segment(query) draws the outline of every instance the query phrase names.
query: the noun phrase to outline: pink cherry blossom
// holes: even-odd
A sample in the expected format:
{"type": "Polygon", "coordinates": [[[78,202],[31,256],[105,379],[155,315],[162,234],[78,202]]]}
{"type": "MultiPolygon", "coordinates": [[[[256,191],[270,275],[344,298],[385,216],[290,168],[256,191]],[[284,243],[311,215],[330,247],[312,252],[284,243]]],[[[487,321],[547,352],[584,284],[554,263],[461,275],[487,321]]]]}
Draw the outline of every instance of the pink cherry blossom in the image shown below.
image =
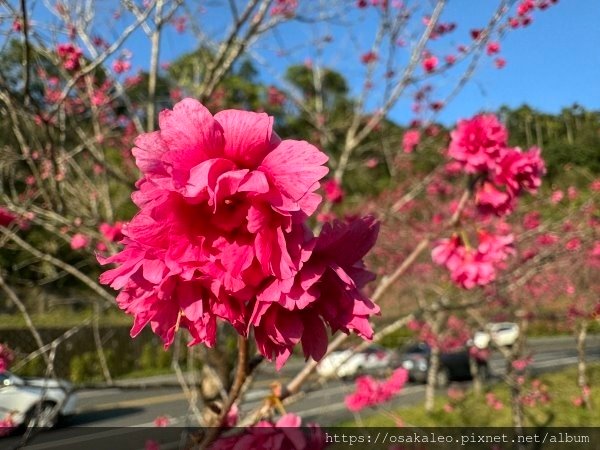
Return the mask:
{"type": "Polygon", "coordinates": [[[448,151],[448,155],[461,163],[467,173],[473,173],[495,169],[502,152],[506,148],[507,138],[507,132],[505,128],[494,115],[478,115],[471,119],[459,121],[455,130],[451,132],[451,142],[448,151]]]}
{"type": "Polygon", "coordinates": [[[530,356],[525,358],[524,358],[513,361],[512,364],[513,368],[517,371],[524,371],[532,362],[532,357],[530,356]]]}
{"type": "Polygon", "coordinates": [[[551,195],[551,196],[550,200],[552,204],[556,204],[562,201],[564,197],[564,195],[563,191],[559,190],[555,190],[551,195]]]}
{"type": "Polygon", "coordinates": [[[455,55],[446,55],[444,59],[447,65],[453,65],[456,61],[457,59],[455,55]]]}
{"type": "Polygon", "coordinates": [[[493,42],[489,42],[486,47],[486,51],[487,55],[491,55],[489,56],[496,54],[500,52],[500,45],[498,42],[492,41],[493,42]]]}
{"type": "Polygon", "coordinates": [[[115,73],[120,74],[129,71],[131,68],[131,64],[128,60],[118,59],[113,62],[113,63],[112,67],[115,73]]]}
{"type": "Polygon", "coordinates": [[[544,161],[541,157],[541,152],[539,148],[533,147],[526,152],[523,152],[518,148],[508,148],[502,152],[502,154],[497,163],[495,173],[494,182],[500,185],[506,186],[511,195],[515,196],[524,191],[531,193],[535,193],[541,185],[541,178],[546,172],[544,161]]]}
{"type": "Polygon", "coordinates": [[[237,423],[239,416],[239,408],[236,403],[234,403],[228,412],[225,418],[224,425],[228,427],[234,427],[237,423]]]}
{"type": "Polygon", "coordinates": [[[512,234],[504,235],[494,235],[481,229],[478,233],[478,238],[479,244],[477,248],[478,253],[485,256],[485,258],[496,263],[498,262],[505,261],[510,256],[515,254],[514,246],[514,237],[512,234]]]}
{"type": "Polygon", "coordinates": [[[432,55],[423,59],[422,65],[425,72],[430,73],[434,71],[437,67],[439,62],[437,57],[432,55]]]}
{"type": "Polygon", "coordinates": [[[508,192],[499,190],[493,183],[485,182],[476,190],[476,203],[480,211],[485,214],[494,214],[498,216],[502,216],[510,213],[514,210],[515,204],[514,197],[508,192]]]}
{"type": "Polygon", "coordinates": [[[402,140],[402,146],[404,153],[412,153],[419,144],[420,143],[421,135],[419,130],[407,130],[404,134],[402,140]]]}
{"type": "Polygon", "coordinates": [[[0,373],[2,373],[9,369],[14,360],[14,352],[5,344],[0,343],[0,373]]]}
{"type": "Polygon", "coordinates": [[[403,368],[399,368],[394,371],[388,380],[378,381],[369,376],[362,376],[356,379],[356,391],[345,398],[346,407],[353,412],[357,412],[365,408],[377,405],[388,401],[395,395],[401,391],[408,380],[408,371],[403,368]]]}
{"type": "Polygon", "coordinates": [[[90,241],[89,237],[81,233],[77,233],[72,236],[70,241],[70,245],[73,250],[78,250],[86,247],[89,245],[90,241]]]}
{"type": "Polygon", "coordinates": [[[361,55],[361,62],[366,65],[371,64],[377,61],[378,57],[377,53],[373,52],[372,50],[361,55]]]}
{"type": "Polygon", "coordinates": [[[494,59],[494,64],[497,69],[503,69],[506,65],[506,59],[501,57],[499,57],[494,59]]]}
{"type": "Polygon", "coordinates": [[[494,409],[495,410],[500,410],[504,408],[504,406],[503,402],[499,399],[497,397],[495,394],[490,392],[486,394],[486,402],[490,408],[494,409]]]}
{"type": "Polygon", "coordinates": [[[581,246],[581,239],[577,237],[571,238],[573,239],[568,240],[566,244],[565,243],[565,248],[570,251],[574,251],[578,250],[581,246]]]}
{"type": "Polygon", "coordinates": [[[454,407],[450,404],[449,403],[445,403],[443,407],[443,411],[447,413],[450,413],[454,411],[454,407]]]}
{"type": "Polygon", "coordinates": [[[570,186],[567,190],[567,193],[569,200],[574,200],[578,197],[578,193],[576,188],[574,186],[570,186]]]}
{"type": "Polygon", "coordinates": [[[325,437],[318,426],[314,424],[305,425],[308,429],[306,433],[302,428],[301,418],[294,414],[288,413],[279,418],[276,422],[266,421],[259,422],[253,426],[245,429],[240,433],[220,438],[209,446],[209,450],[239,450],[244,449],[267,450],[320,450],[326,447],[325,437]]]}
{"type": "Polygon", "coordinates": [[[344,196],[344,192],[340,184],[334,179],[331,179],[324,182],[323,185],[325,193],[327,200],[333,203],[339,203],[343,201],[344,196]]]}
{"type": "Polygon", "coordinates": [[[378,166],[379,165],[379,161],[378,159],[373,157],[366,160],[364,164],[366,168],[372,169],[378,166]]]}
{"type": "Polygon", "coordinates": [[[5,227],[7,227],[14,223],[18,220],[18,216],[6,208],[1,206],[0,207],[0,226],[5,227]]]}
{"type": "Polygon", "coordinates": [[[339,330],[345,333],[354,332],[364,339],[371,339],[374,333],[368,320],[371,315],[379,314],[379,308],[361,293],[360,289],[375,276],[365,269],[362,259],[375,242],[380,225],[371,217],[343,222],[325,223],[321,234],[314,244],[314,249],[294,278],[273,281],[259,293],[250,322],[254,327],[258,349],[269,360],[275,359],[277,368],[282,367],[296,344],[301,343],[306,358],[310,357],[319,361],[325,353],[327,346],[326,324],[334,332],[339,330]],[[348,242],[354,242],[354,246],[348,246],[348,242]]]}
{"type": "Polygon", "coordinates": [[[436,264],[445,266],[449,270],[452,281],[461,287],[468,290],[478,286],[484,286],[495,280],[497,269],[502,267],[504,261],[510,256],[514,254],[512,235],[494,235],[481,229],[478,233],[479,244],[476,249],[468,248],[458,236],[439,241],[432,252],[432,259],[436,264]]]}
{"type": "Polygon", "coordinates": [[[63,60],[63,64],[64,68],[68,71],[77,71],[80,67],[80,59],[83,55],[81,49],[70,43],[65,43],[63,44],[58,44],[56,48],[57,53],[59,57],[63,60]]]}
{"type": "Polygon", "coordinates": [[[551,245],[559,241],[559,237],[557,235],[550,233],[545,233],[541,235],[540,235],[536,238],[536,242],[540,245],[547,246],[547,245],[551,245]]]}
{"type": "Polygon", "coordinates": [[[492,262],[488,260],[482,255],[478,253],[466,252],[464,258],[460,263],[455,270],[451,271],[451,279],[459,286],[465,289],[471,289],[477,286],[484,286],[495,280],[496,275],[496,271],[492,262]]]}
{"type": "Polygon", "coordinates": [[[432,251],[432,259],[435,264],[446,266],[449,270],[453,270],[459,266],[464,256],[465,249],[460,238],[456,235],[449,239],[443,239],[437,242],[437,244],[432,251]]]}
{"type": "Polygon", "coordinates": [[[170,420],[169,417],[165,416],[159,416],[154,419],[154,425],[157,427],[166,427],[170,424],[170,420]]]}
{"type": "Polygon", "coordinates": [[[13,21],[12,26],[12,30],[15,32],[21,32],[23,28],[23,20],[20,18],[15,18],[13,21]]]}
{"type": "Polygon", "coordinates": [[[529,230],[536,229],[540,224],[540,213],[536,211],[533,211],[526,214],[525,215],[523,219],[523,225],[525,229],[529,230]]]}
{"type": "Polygon", "coordinates": [[[159,131],[143,134],[136,139],[133,154],[143,175],[132,198],[141,211],[122,229],[124,250],[108,258],[97,257],[102,264],[112,263],[118,266],[103,273],[99,281],[121,291],[116,299],[119,307],[135,317],[131,333],[134,337],[148,324],[168,347],[180,328],[188,329],[192,339],[189,344],[215,345],[218,320],[230,323],[243,337],[253,332],[260,352],[281,367],[297,343],[302,344],[306,357],[321,358],[327,345],[327,326],[333,331],[355,332],[367,340],[373,335],[368,319],[380,309],[359,291],[374,276],[364,269],[361,260],[375,242],[379,225],[371,218],[324,225],[321,236],[315,237],[305,222],[321,202],[319,181],[327,172],[327,156],[305,141],[281,140],[273,130],[273,118],[263,113],[228,110],[213,115],[196,100],[185,99],[159,115],[159,131]]]}
{"type": "Polygon", "coordinates": [[[275,4],[271,10],[271,15],[276,16],[293,17],[295,14],[298,7],[298,0],[275,0],[275,4]]]}
{"type": "Polygon", "coordinates": [[[111,225],[105,222],[99,225],[99,231],[107,241],[112,242],[116,242],[120,241],[123,237],[123,222],[118,221],[113,224],[115,225],[111,225]]]}

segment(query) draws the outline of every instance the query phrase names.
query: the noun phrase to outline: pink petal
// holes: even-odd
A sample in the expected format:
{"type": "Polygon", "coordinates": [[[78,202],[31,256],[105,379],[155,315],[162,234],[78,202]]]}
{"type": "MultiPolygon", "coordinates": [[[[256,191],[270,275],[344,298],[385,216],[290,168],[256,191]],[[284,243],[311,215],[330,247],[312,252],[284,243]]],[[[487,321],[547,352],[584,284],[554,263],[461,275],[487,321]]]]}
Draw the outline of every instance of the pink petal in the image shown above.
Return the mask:
{"type": "Polygon", "coordinates": [[[168,146],[170,151],[162,159],[177,169],[190,169],[205,160],[222,156],[224,143],[222,127],[214,119],[210,112],[199,102],[193,99],[187,98],[174,105],[173,110],[164,110],[159,114],[160,136],[168,146]]]}
{"type": "Polygon", "coordinates": [[[164,176],[168,175],[161,160],[162,155],[169,150],[168,149],[167,144],[162,140],[160,132],[145,133],[138,136],[135,141],[135,147],[132,149],[132,153],[136,160],[137,167],[145,174],[164,176]]]}
{"type": "Polygon", "coordinates": [[[188,198],[201,197],[197,200],[201,201],[205,199],[207,191],[210,196],[216,184],[219,177],[223,174],[235,168],[235,165],[229,160],[221,158],[215,158],[203,162],[192,168],[189,173],[189,178],[183,195],[188,198]]]}
{"type": "Polygon", "coordinates": [[[305,358],[311,357],[316,361],[320,361],[324,356],[327,350],[328,344],[328,338],[325,326],[321,318],[316,314],[308,313],[304,315],[304,326],[305,330],[310,330],[310,332],[305,332],[302,337],[302,345],[305,358]]]}
{"type": "Polygon", "coordinates": [[[272,178],[274,185],[287,196],[294,201],[298,201],[314,187],[315,183],[328,173],[328,168],[324,166],[329,158],[315,147],[305,141],[285,140],[274,150],[265,157],[261,166],[272,178]]]}
{"type": "Polygon", "coordinates": [[[365,256],[375,243],[379,232],[379,224],[373,216],[367,216],[362,218],[353,220],[349,222],[336,221],[332,224],[325,224],[319,237],[314,252],[324,255],[343,266],[352,265],[365,256]],[[354,245],[347,245],[350,241],[354,245]]]}
{"type": "Polygon", "coordinates": [[[224,131],[224,155],[235,162],[242,167],[253,168],[257,167],[271,149],[278,144],[278,138],[272,131],[273,123],[274,119],[266,114],[235,110],[224,110],[215,115],[215,120],[220,123],[224,131]]]}

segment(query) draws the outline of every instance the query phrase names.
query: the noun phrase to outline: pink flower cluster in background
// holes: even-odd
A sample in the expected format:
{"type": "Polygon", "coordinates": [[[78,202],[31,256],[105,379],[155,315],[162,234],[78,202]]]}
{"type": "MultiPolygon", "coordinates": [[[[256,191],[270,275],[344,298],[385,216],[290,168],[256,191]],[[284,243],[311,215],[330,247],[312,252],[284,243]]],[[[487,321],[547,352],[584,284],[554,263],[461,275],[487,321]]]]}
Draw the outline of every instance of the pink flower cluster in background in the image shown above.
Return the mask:
{"type": "Polygon", "coordinates": [[[188,328],[192,338],[189,344],[215,345],[217,321],[228,322],[243,337],[253,329],[258,351],[281,368],[296,345],[301,342],[306,358],[322,359],[327,347],[327,326],[333,331],[354,332],[368,340],[373,333],[368,319],[380,309],[361,293],[361,288],[375,277],[363,266],[362,259],[375,242],[380,225],[371,217],[325,224],[319,237],[314,236],[306,222],[320,204],[319,181],[329,170],[324,166],[328,157],[306,141],[282,140],[273,130],[273,118],[266,114],[232,110],[221,111],[213,117],[203,105],[193,99],[185,99],[159,116],[160,131],[143,134],[136,139],[133,153],[142,175],[132,198],[140,210],[123,231],[123,251],[109,258],[98,258],[102,264],[115,263],[119,267],[106,271],[100,278],[101,282],[121,291],[117,298],[119,307],[135,317],[131,335],[136,336],[147,324],[169,347],[178,328],[188,328]]]}
{"type": "Polygon", "coordinates": [[[421,135],[419,130],[407,130],[404,134],[402,140],[402,146],[404,153],[412,153],[419,144],[421,139],[421,135]]]}
{"type": "Polygon", "coordinates": [[[534,147],[527,151],[523,151],[517,147],[508,147],[508,134],[506,128],[494,115],[477,115],[471,119],[459,121],[457,128],[451,133],[451,141],[448,151],[448,156],[455,159],[466,173],[477,175],[481,180],[476,193],[476,200],[479,207],[483,212],[504,215],[513,211],[518,196],[525,192],[535,193],[541,184],[541,178],[545,172],[545,166],[540,154],[540,148],[534,147]]]}
{"type": "Polygon", "coordinates": [[[403,368],[398,368],[392,374],[389,379],[382,381],[378,381],[370,376],[362,376],[356,379],[356,391],[345,398],[346,407],[353,412],[357,412],[365,408],[377,405],[386,402],[401,391],[408,380],[408,371],[403,368]]]}
{"type": "Polygon", "coordinates": [[[432,260],[437,264],[446,267],[450,273],[451,278],[456,284],[465,289],[471,289],[477,286],[484,286],[495,280],[497,269],[502,267],[502,263],[511,255],[515,253],[513,246],[514,239],[512,234],[504,235],[493,235],[481,229],[478,234],[479,243],[474,249],[466,245],[458,235],[438,241],[432,252],[432,260]]]}
{"type": "Polygon", "coordinates": [[[0,344],[0,373],[2,373],[9,369],[12,364],[14,360],[14,354],[12,350],[5,344],[0,344]]]}
{"type": "Polygon", "coordinates": [[[18,220],[18,216],[16,215],[12,212],[4,207],[0,206],[0,226],[4,227],[8,227],[9,226],[18,220]]]}
{"type": "Polygon", "coordinates": [[[331,179],[324,182],[323,185],[325,193],[327,200],[333,203],[339,203],[343,201],[344,196],[344,192],[339,182],[334,179],[331,179]]]}
{"type": "Polygon", "coordinates": [[[66,70],[70,72],[77,71],[80,67],[80,58],[84,55],[80,48],[76,46],[71,43],[65,43],[63,44],[58,44],[56,50],[59,57],[63,62],[63,66],[66,70]]]}
{"type": "Polygon", "coordinates": [[[301,417],[290,413],[284,415],[275,422],[267,421],[261,421],[251,427],[246,428],[243,432],[234,435],[221,438],[214,442],[209,448],[212,450],[230,450],[245,449],[268,450],[285,450],[289,449],[302,450],[322,450],[326,445],[324,434],[317,425],[309,424],[309,429],[307,434],[301,428],[301,417]]]}
{"type": "MultiPolygon", "coordinates": [[[[508,147],[508,134],[506,129],[496,116],[482,114],[467,120],[461,120],[451,135],[451,141],[448,150],[448,156],[452,158],[453,169],[459,169],[470,175],[473,185],[476,206],[485,219],[492,215],[504,216],[514,211],[518,197],[525,193],[536,193],[541,184],[541,178],[545,172],[545,164],[541,157],[539,148],[535,147],[525,152],[517,147],[508,147]]],[[[515,253],[513,246],[514,236],[508,233],[508,229],[501,230],[497,228],[494,234],[484,230],[478,230],[478,245],[473,247],[463,240],[467,235],[455,236],[437,242],[432,252],[432,259],[437,264],[447,268],[454,283],[465,289],[471,289],[477,286],[485,286],[495,280],[497,271],[505,267],[507,258],[515,253]]],[[[525,217],[525,226],[532,230],[539,225],[539,215],[533,213],[525,217]]]]}

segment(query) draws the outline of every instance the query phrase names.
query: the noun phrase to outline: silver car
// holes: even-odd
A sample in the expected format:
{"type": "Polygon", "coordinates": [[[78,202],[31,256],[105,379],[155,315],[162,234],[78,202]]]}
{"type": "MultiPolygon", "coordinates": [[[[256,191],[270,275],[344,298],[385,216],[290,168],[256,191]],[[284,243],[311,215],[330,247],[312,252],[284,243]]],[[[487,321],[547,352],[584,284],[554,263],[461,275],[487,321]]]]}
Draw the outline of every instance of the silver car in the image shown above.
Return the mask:
{"type": "Polygon", "coordinates": [[[57,424],[60,418],[74,414],[76,408],[77,398],[72,385],[68,381],[43,378],[21,378],[9,372],[2,372],[0,376],[0,420],[8,416],[16,426],[35,426],[45,428],[52,428],[57,424]]]}

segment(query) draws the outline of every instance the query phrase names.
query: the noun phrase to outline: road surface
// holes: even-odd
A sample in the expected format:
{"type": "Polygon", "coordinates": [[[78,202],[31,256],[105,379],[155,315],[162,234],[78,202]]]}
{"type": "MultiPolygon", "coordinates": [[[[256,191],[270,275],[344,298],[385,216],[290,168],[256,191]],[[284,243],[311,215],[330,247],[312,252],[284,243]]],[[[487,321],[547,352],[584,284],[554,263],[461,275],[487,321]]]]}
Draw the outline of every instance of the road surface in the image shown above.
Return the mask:
{"type": "MultiPolygon", "coordinates": [[[[105,443],[117,439],[123,444],[128,437],[140,443],[139,448],[143,450],[149,429],[136,430],[130,427],[155,427],[154,420],[160,416],[168,416],[171,425],[181,426],[192,425],[185,396],[178,386],[166,386],[141,389],[126,388],[90,389],[78,391],[79,403],[78,414],[68,420],[64,427],[38,434],[24,448],[29,450],[82,448],[86,450],[112,448],[105,443]],[[85,430],[77,429],[84,426],[85,430]]],[[[294,403],[286,407],[287,411],[296,413],[308,421],[313,420],[323,425],[331,425],[352,417],[344,405],[344,397],[354,389],[354,383],[331,379],[321,389],[310,391],[294,403]]],[[[570,337],[531,339],[528,346],[533,354],[531,370],[535,372],[548,371],[575,364],[577,357],[574,340],[570,337]]],[[[247,393],[242,412],[258,406],[269,392],[269,385],[277,378],[266,364],[264,370],[257,376],[257,380],[247,393]]],[[[392,407],[414,404],[423,400],[424,385],[410,384],[393,401],[392,407]]],[[[587,356],[590,361],[600,360],[600,335],[591,335],[587,343],[587,356]]],[[[504,363],[500,355],[494,354],[490,362],[492,375],[501,375],[504,370],[504,363]]],[[[289,379],[299,366],[300,361],[291,361],[278,378],[289,379]]],[[[12,448],[18,437],[0,439],[0,449],[12,448]]],[[[163,435],[166,430],[156,430],[163,435]]]]}

